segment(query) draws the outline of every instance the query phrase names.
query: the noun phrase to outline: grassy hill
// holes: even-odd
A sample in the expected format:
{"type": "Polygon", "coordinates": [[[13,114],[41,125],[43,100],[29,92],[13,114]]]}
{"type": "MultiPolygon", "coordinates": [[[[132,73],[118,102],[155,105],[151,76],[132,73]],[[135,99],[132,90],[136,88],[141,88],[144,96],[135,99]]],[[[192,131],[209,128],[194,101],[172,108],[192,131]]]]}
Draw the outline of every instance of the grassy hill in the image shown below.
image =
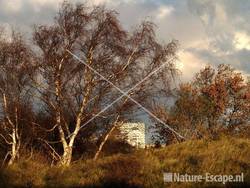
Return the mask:
{"type": "Polygon", "coordinates": [[[104,156],[95,162],[91,159],[84,159],[74,162],[70,168],[51,167],[46,160],[37,154],[30,158],[23,159],[12,167],[1,171],[0,187],[91,187],[226,187],[244,186],[241,184],[228,184],[224,185],[220,183],[216,184],[208,183],[163,183],[163,172],[178,172],[182,174],[204,174],[208,172],[212,174],[237,174],[244,173],[244,185],[250,184],[250,139],[232,138],[224,137],[215,141],[200,140],[188,141],[183,143],[171,145],[165,148],[141,150],[128,154],[116,154],[109,156],[104,156]]]}

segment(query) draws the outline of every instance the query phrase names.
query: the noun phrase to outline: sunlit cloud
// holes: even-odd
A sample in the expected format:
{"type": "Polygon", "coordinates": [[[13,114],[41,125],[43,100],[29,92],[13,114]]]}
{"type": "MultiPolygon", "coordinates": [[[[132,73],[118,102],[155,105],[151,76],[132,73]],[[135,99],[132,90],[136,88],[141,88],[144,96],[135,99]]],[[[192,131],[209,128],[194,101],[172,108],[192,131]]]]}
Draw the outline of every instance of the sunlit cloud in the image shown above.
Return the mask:
{"type": "Polygon", "coordinates": [[[234,40],[234,44],[236,48],[236,49],[241,50],[243,49],[250,50],[250,35],[246,35],[248,34],[241,32],[237,32],[236,31],[234,40]]]}
{"type": "Polygon", "coordinates": [[[175,9],[171,6],[162,6],[160,7],[159,7],[158,11],[156,12],[158,12],[156,17],[158,18],[156,19],[162,19],[171,14],[174,10],[175,9]]]}
{"type": "Polygon", "coordinates": [[[199,72],[200,68],[201,69],[208,64],[207,62],[194,55],[193,53],[187,51],[183,51],[178,54],[179,58],[178,62],[177,63],[177,67],[182,73],[181,77],[181,81],[182,81],[186,82],[190,80],[194,77],[195,73],[199,72]]]}

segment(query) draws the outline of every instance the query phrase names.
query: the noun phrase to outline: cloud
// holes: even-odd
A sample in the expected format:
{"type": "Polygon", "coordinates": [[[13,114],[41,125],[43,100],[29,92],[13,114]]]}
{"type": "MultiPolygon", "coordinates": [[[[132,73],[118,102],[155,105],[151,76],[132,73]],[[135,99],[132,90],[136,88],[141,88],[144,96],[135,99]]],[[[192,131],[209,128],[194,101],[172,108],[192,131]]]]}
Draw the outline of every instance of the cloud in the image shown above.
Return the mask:
{"type": "Polygon", "coordinates": [[[157,19],[162,19],[171,14],[174,10],[175,9],[171,6],[163,6],[159,7],[157,15],[156,14],[157,19]]]}
{"type": "MultiPolygon", "coordinates": [[[[228,63],[243,71],[248,75],[250,72],[250,63],[248,63],[250,51],[250,18],[250,0],[244,0],[239,1],[231,0],[185,0],[181,1],[163,0],[72,0],[69,2],[84,2],[90,5],[104,5],[119,12],[119,18],[126,29],[130,29],[135,25],[146,19],[154,21],[157,25],[157,33],[158,40],[166,43],[173,39],[179,40],[181,53],[179,55],[180,63],[180,67],[183,72],[183,77],[187,78],[191,78],[193,73],[206,64],[210,64],[215,66],[221,63],[228,63]]],[[[31,35],[32,25],[37,24],[48,24],[52,22],[60,4],[64,0],[0,0],[0,24],[9,27],[14,26],[18,28],[28,35],[31,35]]]]}
{"type": "MultiPolygon", "coordinates": [[[[193,15],[189,13],[187,8],[185,8],[184,4],[174,4],[166,3],[166,1],[151,1],[141,0],[137,1],[131,0],[95,0],[86,2],[92,5],[100,5],[104,4],[109,8],[117,10],[119,13],[119,17],[123,25],[128,29],[132,28],[143,20],[147,19],[156,22],[158,27],[157,34],[159,40],[167,42],[173,39],[179,39],[182,46],[188,46],[192,43],[197,43],[195,38],[200,36],[201,25],[198,21],[198,19],[193,19],[193,15]],[[190,33],[195,34],[190,36],[190,33]],[[191,16],[191,20],[189,19],[191,16]]],[[[5,13],[1,15],[0,21],[10,24],[15,25],[19,25],[24,31],[29,31],[31,25],[35,23],[50,23],[53,19],[59,4],[60,4],[61,0],[56,1],[52,0],[22,0],[22,7],[19,12],[16,20],[14,14],[5,13]]],[[[188,62],[184,62],[185,66],[187,66],[188,62]]]]}
{"type": "Polygon", "coordinates": [[[6,12],[11,12],[9,13],[14,12],[12,13],[17,12],[21,9],[21,0],[11,0],[13,1],[9,1],[3,2],[5,1],[0,1],[0,5],[1,7],[4,6],[6,12]]]}
{"type": "Polygon", "coordinates": [[[250,50],[250,35],[247,34],[243,32],[236,32],[235,34],[234,41],[234,45],[236,49],[241,50],[243,49],[250,50]]]}
{"type": "Polygon", "coordinates": [[[240,1],[224,0],[219,1],[211,0],[189,0],[188,3],[189,8],[193,13],[199,17],[205,29],[206,33],[209,43],[208,48],[200,48],[190,47],[188,50],[189,52],[194,54],[201,59],[205,61],[209,61],[210,64],[215,65],[221,63],[225,63],[230,64],[246,74],[250,74],[250,65],[248,61],[250,52],[250,25],[248,20],[250,19],[250,1],[244,0],[240,1]]]}
{"type": "Polygon", "coordinates": [[[190,80],[193,79],[193,78],[195,74],[196,73],[206,65],[208,64],[205,60],[200,58],[193,53],[188,51],[183,51],[178,54],[180,59],[177,63],[177,67],[179,68],[182,73],[181,77],[181,81],[183,81],[185,82],[190,80]]]}

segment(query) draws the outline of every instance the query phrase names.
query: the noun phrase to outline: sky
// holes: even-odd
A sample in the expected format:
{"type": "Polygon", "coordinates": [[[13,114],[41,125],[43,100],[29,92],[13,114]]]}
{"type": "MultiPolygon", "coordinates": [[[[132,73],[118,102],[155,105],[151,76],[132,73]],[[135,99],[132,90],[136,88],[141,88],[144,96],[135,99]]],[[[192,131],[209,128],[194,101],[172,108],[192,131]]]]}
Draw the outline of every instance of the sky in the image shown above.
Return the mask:
{"type": "MultiPolygon", "coordinates": [[[[106,7],[116,10],[119,14],[119,18],[124,27],[130,29],[145,19],[155,22],[157,26],[157,36],[159,41],[166,43],[174,39],[179,41],[180,47],[178,54],[179,59],[177,65],[182,72],[181,81],[188,81],[202,68],[207,65],[216,66],[221,63],[230,64],[245,75],[249,77],[250,73],[250,0],[72,0],[69,2],[84,2],[92,6],[105,4],[106,7]]],[[[0,24],[9,30],[13,27],[22,31],[28,34],[31,33],[33,24],[46,24],[51,23],[60,5],[63,0],[0,0],[0,24]]]]}

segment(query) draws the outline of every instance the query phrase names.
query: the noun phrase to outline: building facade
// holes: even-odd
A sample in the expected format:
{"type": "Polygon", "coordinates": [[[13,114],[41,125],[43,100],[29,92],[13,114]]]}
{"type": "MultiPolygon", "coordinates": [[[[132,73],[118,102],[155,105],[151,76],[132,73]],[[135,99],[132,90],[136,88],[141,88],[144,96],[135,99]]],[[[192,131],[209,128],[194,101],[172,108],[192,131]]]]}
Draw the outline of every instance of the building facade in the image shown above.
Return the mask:
{"type": "Polygon", "coordinates": [[[125,123],[120,126],[120,133],[125,141],[129,142],[127,143],[137,148],[145,148],[146,144],[146,137],[145,139],[146,131],[145,124],[143,123],[125,123]]]}

